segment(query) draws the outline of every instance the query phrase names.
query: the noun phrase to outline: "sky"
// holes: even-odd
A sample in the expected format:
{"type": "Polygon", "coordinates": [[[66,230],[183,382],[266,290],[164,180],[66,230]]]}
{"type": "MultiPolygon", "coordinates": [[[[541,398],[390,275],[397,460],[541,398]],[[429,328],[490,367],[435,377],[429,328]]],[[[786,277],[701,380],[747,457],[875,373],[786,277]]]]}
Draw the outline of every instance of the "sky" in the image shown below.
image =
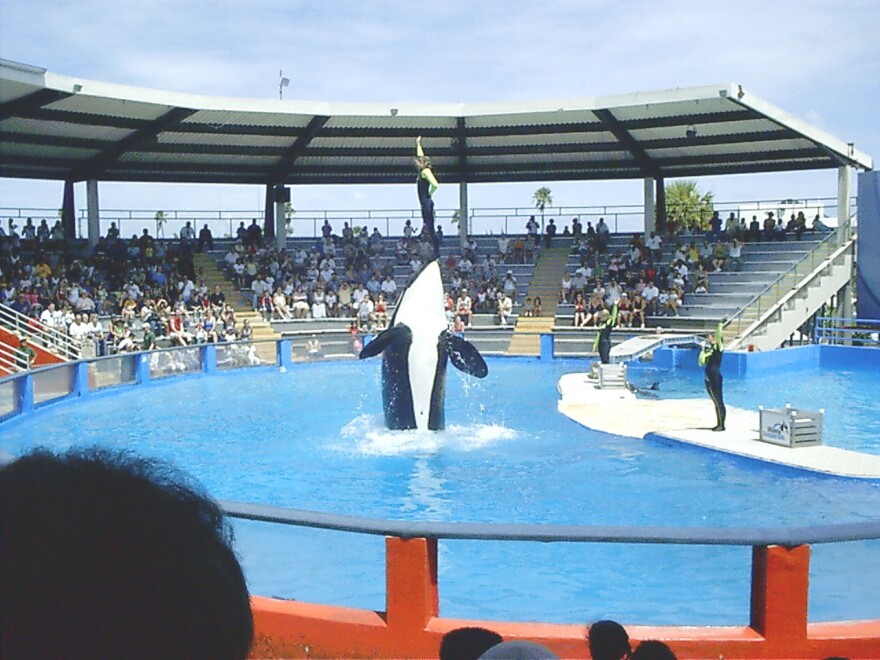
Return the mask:
{"type": "MultiPolygon", "coordinates": [[[[280,70],[291,81],[284,98],[311,101],[466,103],[591,97],[732,82],[876,158],[880,157],[880,0],[719,0],[707,1],[645,0],[446,0],[434,3],[375,0],[197,0],[76,0],[4,0],[0,5],[0,57],[65,75],[114,83],[216,96],[277,99],[280,70]]],[[[101,209],[222,209],[260,212],[265,199],[263,187],[101,183],[101,209]]],[[[470,185],[470,207],[531,207],[533,192],[543,184],[551,188],[555,206],[642,203],[642,181],[609,182],[547,182],[470,185]]],[[[837,196],[836,171],[707,177],[697,183],[721,202],[837,196]]],[[[294,186],[292,203],[296,209],[398,209],[418,207],[412,186],[358,186],[294,186]]],[[[63,183],[0,179],[0,208],[59,208],[63,183]]],[[[458,186],[447,186],[435,198],[440,209],[458,205],[458,186]]],[[[76,184],[76,207],[85,207],[85,184],[76,184]]]]}

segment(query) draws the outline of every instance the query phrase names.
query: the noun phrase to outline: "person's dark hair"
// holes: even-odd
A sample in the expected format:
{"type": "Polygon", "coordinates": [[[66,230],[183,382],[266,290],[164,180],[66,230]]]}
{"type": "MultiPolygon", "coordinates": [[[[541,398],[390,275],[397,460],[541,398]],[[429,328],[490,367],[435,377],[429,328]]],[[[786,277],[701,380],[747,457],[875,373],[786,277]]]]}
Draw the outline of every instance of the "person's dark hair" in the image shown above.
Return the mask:
{"type": "Polygon", "coordinates": [[[165,463],[101,449],[85,449],[56,455],[40,449],[0,468],[0,529],[2,637],[5,657],[245,658],[253,637],[253,622],[247,589],[239,563],[231,547],[232,535],[220,508],[178,471],[165,463]]]}
{"type": "Polygon", "coordinates": [[[503,641],[501,635],[492,631],[478,627],[465,627],[453,630],[445,634],[442,640],[439,653],[440,660],[476,660],[487,650],[503,641]]]}
{"type": "Polygon", "coordinates": [[[609,620],[602,620],[594,623],[589,627],[588,639],[590,654],[593,660],[620,660],[627,657],[631,651],[628,633],[619,623],[609,620]]]}
{"type": "Polygon", "coordinates": [[[656,640],[647,640],[640,643],[630,656],[631,660],[676,660],[676,656],[669,646],[663,642],[656,640]]]}

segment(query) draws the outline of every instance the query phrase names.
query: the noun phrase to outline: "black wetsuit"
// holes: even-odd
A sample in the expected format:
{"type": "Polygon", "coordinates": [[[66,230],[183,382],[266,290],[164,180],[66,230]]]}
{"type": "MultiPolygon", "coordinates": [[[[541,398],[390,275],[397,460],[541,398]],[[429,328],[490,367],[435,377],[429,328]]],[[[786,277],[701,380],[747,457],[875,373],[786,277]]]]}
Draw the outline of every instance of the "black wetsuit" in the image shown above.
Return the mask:
{"type": "Polygon", "coordinates": [[[601,364],[610,364],[611,334],[616,324],[618,311],[618,307],[616,303],[612,309],[610,316],[599,326],[596,342],[596,346],[600,357],[601,364]]]}
{"type": "Polygon", "coordinates": [[[705,387],[715,407],[717,424],[716,429],[723,430],[725,426],[726,410],[723,400],[723,378],[721,372],[721,365],[723,354],[723,350],[716,345],[705,350],[707,355],[705,363],[705,387]]]}
{"type": "Polygon", "coordinates": [[[599,337],[598,350],[601,364],[610,364],[611,336],[614,324],[606,322],[599,330],[600,339],[599,337]]]}
{"type": "Polygon", "coordinates": [[[423,176],[420,170],[417,180],[417,188],[423,222],[427,234],[433,246],[435,257],[439,257],[440,242],[435,230],[434,203],[430,193],[430,183],[427,178],[423,176]]]}

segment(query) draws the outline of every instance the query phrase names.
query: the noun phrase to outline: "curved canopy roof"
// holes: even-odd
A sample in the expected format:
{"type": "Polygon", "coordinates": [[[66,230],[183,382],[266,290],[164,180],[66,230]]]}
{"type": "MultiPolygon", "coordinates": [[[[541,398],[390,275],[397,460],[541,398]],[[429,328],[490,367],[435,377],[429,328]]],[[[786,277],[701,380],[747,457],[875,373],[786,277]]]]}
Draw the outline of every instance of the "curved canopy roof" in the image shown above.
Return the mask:
{"type": "Polygon", "coordinates": [[[125,86],[56,75],[37,67],[0,60],[0,176],[44,179],[176,182],[328,184],[345,183],[396,183],[413,181],[414,138],[420,134],[438,177],[447,182],[484,182],[627,179],[650,177],[690,177],[736,173],[832,168],[844,165],[872,169],[871,157],[732,84],[727,84],[598,98],[499,104],[352,104],[209,97],[125,86]]]}

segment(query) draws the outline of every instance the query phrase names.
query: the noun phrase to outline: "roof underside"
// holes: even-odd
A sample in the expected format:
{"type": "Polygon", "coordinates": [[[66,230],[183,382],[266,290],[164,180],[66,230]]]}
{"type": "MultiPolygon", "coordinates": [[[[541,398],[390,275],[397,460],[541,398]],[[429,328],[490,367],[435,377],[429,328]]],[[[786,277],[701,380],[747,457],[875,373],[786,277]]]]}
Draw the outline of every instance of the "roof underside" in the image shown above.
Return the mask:
{"type": "Polygon", "coordinates": [[[36,68],[0,60],[0,176],[17,178],[157,182],[334,184],[343,183],[397,183],[413,181],[414,138],[420,134],[439,179],[446,182],[484,182],[629,179],[649,177],[693,177],[722,174],[832,168],[848,165],[871,170],[869,156],[730,84],[617,97],[557,102],[469,106],[335,104],[212,98],[133,88],[52,75],[36,68]]]}

